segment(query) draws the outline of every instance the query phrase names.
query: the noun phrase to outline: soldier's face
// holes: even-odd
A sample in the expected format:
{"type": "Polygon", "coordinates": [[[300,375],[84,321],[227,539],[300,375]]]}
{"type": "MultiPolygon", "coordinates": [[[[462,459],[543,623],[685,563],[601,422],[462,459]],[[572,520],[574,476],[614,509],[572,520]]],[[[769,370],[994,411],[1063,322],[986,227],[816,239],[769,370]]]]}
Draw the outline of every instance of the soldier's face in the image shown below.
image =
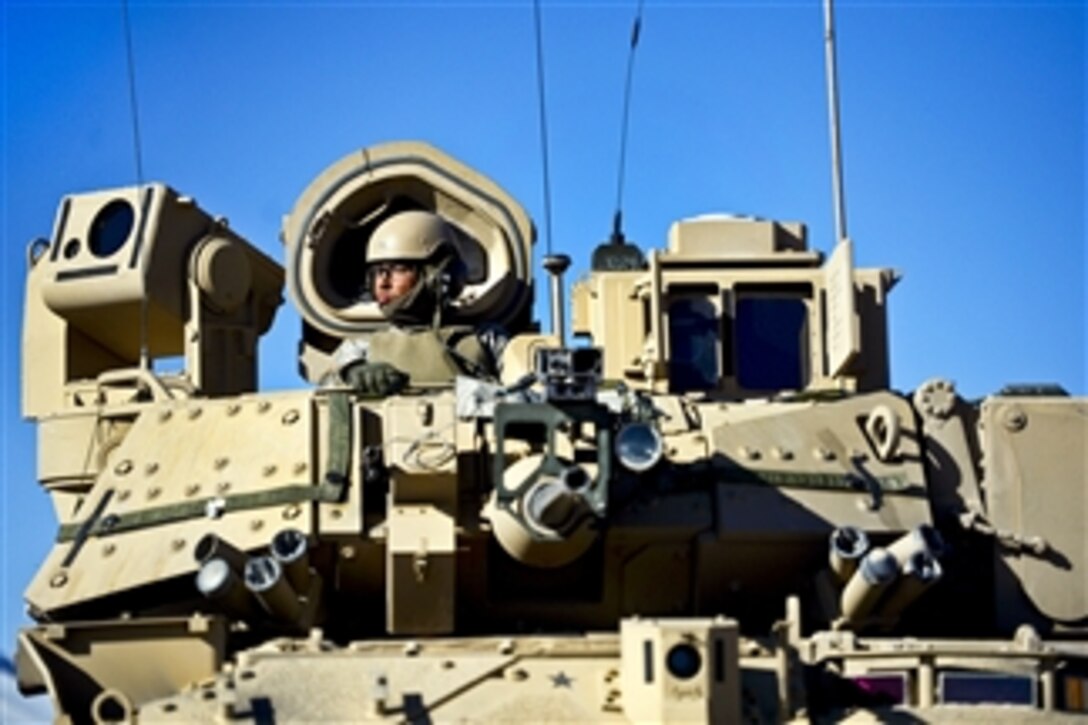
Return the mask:
{"type": "Polygon", "coordinates": [[[370,270],[372,278],[372,293],[379,304],[385,305],[407,294],[418,281],[419,274],[417,268],[411,264],[393,262],[373,265],[370,270]]]}

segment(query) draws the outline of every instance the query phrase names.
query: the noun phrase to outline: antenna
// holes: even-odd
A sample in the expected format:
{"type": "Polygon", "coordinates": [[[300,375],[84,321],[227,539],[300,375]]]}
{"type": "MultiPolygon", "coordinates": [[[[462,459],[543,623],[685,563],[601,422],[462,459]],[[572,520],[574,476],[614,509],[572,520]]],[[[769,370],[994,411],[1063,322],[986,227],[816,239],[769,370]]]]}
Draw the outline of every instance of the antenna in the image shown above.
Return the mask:
{"type": "Polygon", "coordinates": [[[861,345],[854,278],[853,245],[847,234],[842,172],[833,8],[833,0],[824,0],[826,65],[831,146],[834,206],[836,229],[836,244],[826,264],[827,294],[827,326],[826,339],[828,347],[828,371],[835,377],[846,375],[849,367],[861,352],[861,345]]]}
{"type": "Polygon", "coordinates": [[[545,231],[547,254],[542,261],[543,266],[550,276],[551,326],[553,335],[558,338],[560,346],[566,346],[563,304],[563,274],[570,265],[570,259],[565,254],[553,255],[552,250],[550,187],[548,159],[547,130],[541,13],[540,8],[540,0],[534,0],[534,23],[536,46],[537,74],[540,117],[541,144],[545,215],[545,231]]]}
{"type": "MultiPolygon", "coordinates": [[[[126,65],[133,136],[136,181],[138,190],[143,187],[142,148],[139,126],[135,71],[135,65],[128,5],[128,0],[121,0],[122,20],[126,46],[126,65]]],[[[151,370],[148,338],[148,319],[146,294],[140,304],[140,339],[139,366],[141,370],[151,370]]],[[[137,234],[142,236],[144,226],[141,222],[137,227],[137,234]]],[[[142,238],[136,241],[142,246],[142,238]]]]}
{"type": "Polygon", "coordinates": [[[122,0],[122,19],[126,46],[127,72],[129,96],[133,136],[136,179],[139,186],[143,185],[142,153],[138,114],[138,107],[135,74],[135,65],[130,21],[127,0],[122,0]]]}
{"type": "Polygon", "coordinates": [[[545,87],[541,14],[540,7],[540,0],[534,0],[534,23],[536,50],[537,77],[540,136],[542,160],[545,216],[545,236],[548,256],[552,254],[551,212],[547,121],[545,98],[545,87]]]}
{"type": "Polygon", "coordinates": [[[616,207],[613,218],[613,227],[610,241],[614,244],[623,244],[625,239],[622,229],[622,207],[624,184],[627,137],[629,122],[629,108],[631,92],[634,58],[640,36],[643,0],[639,0],[636,11],[636,16],[633,22],[627,64],[621,123],[621,137],[618,170],[616,207]]]}
{"type": "Polygon", "coordinates": [[[834,207],[837,243],[847,239],[847,232],[841,154],[838,88],[835,41],[833,0],[824,0],[825,38],[825,50],[832,162],[834,207]]]}

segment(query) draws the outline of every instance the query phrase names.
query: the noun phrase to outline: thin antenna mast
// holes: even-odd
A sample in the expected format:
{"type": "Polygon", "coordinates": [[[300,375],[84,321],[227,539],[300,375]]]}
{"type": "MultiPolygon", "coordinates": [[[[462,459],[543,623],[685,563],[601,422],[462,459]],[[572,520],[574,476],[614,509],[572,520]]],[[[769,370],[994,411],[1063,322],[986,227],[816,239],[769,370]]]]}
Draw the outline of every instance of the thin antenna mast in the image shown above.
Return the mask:
{"type": "Polygon", "coordinates": [[[545,214],[545,233],[547,252],[548,256],[552,254],[551,209],[549,167],[547,120],[545,97],[545,87],[541,14],[540,7],[540,0],[534,0],[534,25],[535,33],[538,97],[540,137],[543,175],[543,186],[545,214]]]}
{"type": "Polygon", "coordinates": [[[541,12],[540,7],[540,0],[534,0],[534,22],[536,49],[538,91],[545,212],[545,232],[547,252],[541,263],[550,276],[551,325],[553,334],[558,338],[560,346],[566,346],[565,325],[563,305],[563,274],[570,265],[570,259],[565,255],[552,253],[550,184],[548,158],[547,129],[541,12]]]}
{"type": "Polygon", "coordinates": [[[625,239],[622,229],[622,207],[624,186],[626,150],[629,121],[629,110],[633,71],[633,64],[641,30],[643,0],[639,0],[634,21],[632,27],[627,65],[621,122],[621,137],[618,170],[616,208],[614,213],[611,240],[612,244],[623,244],[625,239]]]}
{"type": "Polygon", "coordinates": [[[847,238],[847,231],[841,155],[838,86],[834,27],[833,0],[824,0],[825,38],[825,49],[832,165],[834,205],[837,243],[847,238]]]}
{"type": "Polygon", "coordinates": [[[127,0],[122,0],[122,16],[126,47],[127,70],[129,97],[133,135],[136,178],[139,186],[143,185],[142,151],[138,115],[138,107],[135,74],[135,65],[130,21],[127,0]]]}
{"type": "MultiPolygon", "coordinates": [[[[135,65],[128,5],[128,0],[121,0],[122,20],[126,46],[127,73],[134,148],[135,169],[138,193],[142,190],[143,184],[142,149],[138,116],[138,105],[135,74],[135,65]]],[[[139,366],[141,370],[149,371],[151,366],[148,339],[148,317],[146,293],[140,301],[140,337],[139,366]]],[[[137,224],[138,234],[142,234],[144,224],[137,224]]]]}

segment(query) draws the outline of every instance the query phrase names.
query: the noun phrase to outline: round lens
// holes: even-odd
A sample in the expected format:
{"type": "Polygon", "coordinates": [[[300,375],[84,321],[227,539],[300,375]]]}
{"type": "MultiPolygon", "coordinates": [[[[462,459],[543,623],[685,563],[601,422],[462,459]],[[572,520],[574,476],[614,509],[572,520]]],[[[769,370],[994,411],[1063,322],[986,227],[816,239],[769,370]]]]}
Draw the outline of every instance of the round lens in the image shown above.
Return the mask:
{"type": "Polygon", "coordinates": [[[689,679],[697,674],[701,667],[701,657],[697,649],[690,644],[685,643],[673,646],[666,655],[666,666],[670,674],[679,679],[689,679]]]}
{"type": "Polygon", "coordinates": [[[230,568],[225,560],[218,558],[213,558],[205,563],[198,571],[196,582],[198,590],[206,596],[212,596],[222,593],[224,587],[228,584],[230,577],[230,568]]]}
{"type": "Polygon", "coordinates": [[[660,435],[655,428],[645,423],[639,422],[633,422],[626,425],[621,429],[616,438],[615,448],[617,456],[622,464],[631,471],[641,472],[651,469],[660,459],[663,452],[663,445],[660,435]]]}
{"type": "Polygon", "coordinates": [[[89,233],[89,248],[94,255],[100,257],[107,257],[112,255],[122,247],[129,237],[133,228],[135,217],[134,210],[128,202],[121,200],[113,200],[100,210],[93,220],[89,233]]]}

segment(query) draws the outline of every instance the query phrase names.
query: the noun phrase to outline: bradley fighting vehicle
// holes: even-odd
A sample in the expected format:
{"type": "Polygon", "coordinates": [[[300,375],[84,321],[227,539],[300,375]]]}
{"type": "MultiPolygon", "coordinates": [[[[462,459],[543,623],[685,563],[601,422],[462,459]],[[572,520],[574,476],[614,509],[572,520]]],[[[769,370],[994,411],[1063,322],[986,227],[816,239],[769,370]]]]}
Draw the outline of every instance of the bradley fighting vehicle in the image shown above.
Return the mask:
{"type": "MultiPolygon", "coordinates": [[[[1088,404],[1052,386],[1014,387],[972,403],[938,377],[906,396],[889,390],[886,299],[897,278],[887,269],[856,269],[849,240],[826,255],[810,249],[803,224],[708,215],[674,223],[662,248],[645,253],[621,240],[601,244],[570,293],[572,330],[589,344],[565,347],[563,330],[544,335],[533,319],[532,223],[520,205],[492,181],[424,143],[391,143],[352,153],[308,185],[283,225],[283,268],[185,196],[159,184],[66,196],[51,236],[30,248],[23,346],[23,411],[38,423],[38,478],[56,505],[56,543],[25,594],[36,625],[19,633],[16,669],[24,693],[48,693],[60,722],[491,721],[763,722],[864,716],[1017,721],[1088,716],[1088,499],[1084,450],[1088,404]],[[368,236],[381,221],[412,208],[436,211],[454,227],[469,280],[453,305],[460,323],[499,322],[511,332],[499,380],[462,378],[447,386],[413,386],[383,400],[322,383],[339,343],[386,325],[362,280],[368,236]],[[256,391],[257,345],[283,298],[284,283],[302,318],[298,391],[256,391]],[[181,356],[183,371],[159,375],[146,361],[181,356]]],[[[556,292],[567,259],[547,258],[556,292]]]]}

